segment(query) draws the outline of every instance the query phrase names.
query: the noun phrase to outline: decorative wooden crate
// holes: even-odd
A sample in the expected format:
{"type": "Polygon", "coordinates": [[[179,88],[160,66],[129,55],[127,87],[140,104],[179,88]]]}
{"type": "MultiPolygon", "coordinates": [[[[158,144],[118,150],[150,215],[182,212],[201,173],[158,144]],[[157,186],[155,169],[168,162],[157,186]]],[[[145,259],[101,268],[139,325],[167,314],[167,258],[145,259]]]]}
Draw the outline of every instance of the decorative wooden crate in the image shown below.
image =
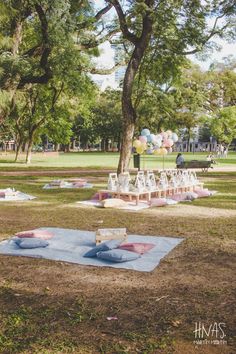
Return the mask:
{"type": "Polygon", "coordinates": [[[126,228],[109,228],[105,229],[98,229],[96,233],[96,245],[102,242],[103,241],[107,241],[115,239],[119,239],[125,241],[127,238],[126,228]]]}

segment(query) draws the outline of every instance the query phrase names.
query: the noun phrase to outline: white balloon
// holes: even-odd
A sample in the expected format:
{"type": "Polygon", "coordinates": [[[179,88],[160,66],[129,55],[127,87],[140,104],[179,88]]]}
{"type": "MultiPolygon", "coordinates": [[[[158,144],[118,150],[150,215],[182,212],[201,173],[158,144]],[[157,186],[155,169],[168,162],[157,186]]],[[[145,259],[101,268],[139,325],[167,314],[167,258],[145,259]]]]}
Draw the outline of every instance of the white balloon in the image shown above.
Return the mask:
{"type": "Polygon", "coordinates": [[[173,133],[172,135],[172,139],[175,143],[176,142],[178,141],[178,137],[176,133],[173,133]]]}

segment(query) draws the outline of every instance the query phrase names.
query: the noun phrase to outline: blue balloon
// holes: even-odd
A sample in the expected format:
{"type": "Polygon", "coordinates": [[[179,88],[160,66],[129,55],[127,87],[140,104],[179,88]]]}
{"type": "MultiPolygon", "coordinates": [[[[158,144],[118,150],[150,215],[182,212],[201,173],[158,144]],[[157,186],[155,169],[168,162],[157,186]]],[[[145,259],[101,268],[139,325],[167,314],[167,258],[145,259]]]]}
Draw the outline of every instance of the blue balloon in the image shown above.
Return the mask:
{"type": "Polygon", "coordinates": [[[145,153],[149,154],[153,154],[153,150],[151,149],[149,149],[145,151],[147,152],[145,153]]]}
{"type": "Polygon", "coordinates": [[[150,130],[148,129],[143,129],[141,132],[142,137],[143,136],[147,136],[150,135],[150,130]]]}
{"type": "Polygon", "coordinates": [[[152,142],[152,138],[151,135],[147,135],[147,142],[150,143],[152,142]]]}

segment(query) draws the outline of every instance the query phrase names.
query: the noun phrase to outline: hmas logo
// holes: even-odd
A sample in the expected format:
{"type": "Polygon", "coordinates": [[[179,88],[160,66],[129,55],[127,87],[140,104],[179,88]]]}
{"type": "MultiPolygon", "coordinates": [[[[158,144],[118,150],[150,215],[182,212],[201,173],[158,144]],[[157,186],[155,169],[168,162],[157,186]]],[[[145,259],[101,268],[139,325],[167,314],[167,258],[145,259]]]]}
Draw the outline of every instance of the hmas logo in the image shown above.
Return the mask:
{"type": "Polygon", "coordinates": [[[207,325],[201,322],[195,322],[195,328],[193,332],[195,337],[194,344],[201,345],[208,344],[219,345],[223,345],[227,344],[227,342],[224,338],[226,337],[225,328],[226,330],[226,324],[222,322],[215,322],[207,325]]]}

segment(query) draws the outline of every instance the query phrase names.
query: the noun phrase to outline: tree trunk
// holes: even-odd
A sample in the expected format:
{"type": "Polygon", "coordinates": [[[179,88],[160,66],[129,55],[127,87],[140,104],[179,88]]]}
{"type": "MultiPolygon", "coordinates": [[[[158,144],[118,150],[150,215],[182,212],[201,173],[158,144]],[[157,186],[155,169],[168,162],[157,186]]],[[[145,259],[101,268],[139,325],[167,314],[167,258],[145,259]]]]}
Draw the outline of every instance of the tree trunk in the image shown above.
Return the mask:
{"type": "Polygon", "coordinates": [[[14,33],[13,38],[12,52],[13,56],[16,56],[18,53],[20,44],[22,40],[22,24],[21,22],[17,22],[15,25],[15,29],[14,33]]]}
{"type": "Polygon", "coordinates": [[[68,144],[66,144],[64,148],[64,151],[65,153],[69,153],[70,151],[70,143],[68,144]]]}
{"type": "Polygon", "coordinates": [[[22,146],[22,142],[19,142],[16,146],[16,153],[14,162],[17,162],[18,160],[19,155],[21,151],[22,146]]]}
{"type": "Polygon", "coordinates": [[[60,147],[59,143],[55,143],[54,150],[54,151],[58,152],[56,151],[59,151],[59,147],[60,147]]]}
{"type": "Polygon", "coordinates": [[[120,156],[118,169],[118,173],[125,171],[128,169],[129,164],[131,156],[132,144],[133,135],[134,135],[135,124],[131,122],[130,122],[123,128],[123,132],[121,144],[120,156]]]}
{"type": "Polygon", "coordinates": [[[31,132],[29,138],[28,144],[27,145],[26,160],[26,164],[30,164],[31,162],[32,149],[33,145],[34,136],[34,132],[31,132]]]}
{"type": "Polygon", "coordinates": [[[152,20],[147,15],[143,21],[143,28],[142,33],[138,40],[135,43],[135,47],[127,67],[125,75],[123,84],[122,101],[122,113],[123,117],[122,128],[122,139],[121,144],[120,157],[117,172],[120,173],[128,170],[132,149],[132,141],[137,117],[135,109],[132,100],[133,86],[135,78],[146,50],[149,44],[151,34],[152,30],[152,20]]]}
{"type": "Polygon", "coordinates": [[[104,143],[105,141],[105,152],[108,152],[109,150],[109,139],[107,139],[109,138],[105,139],[104,143]]]}

